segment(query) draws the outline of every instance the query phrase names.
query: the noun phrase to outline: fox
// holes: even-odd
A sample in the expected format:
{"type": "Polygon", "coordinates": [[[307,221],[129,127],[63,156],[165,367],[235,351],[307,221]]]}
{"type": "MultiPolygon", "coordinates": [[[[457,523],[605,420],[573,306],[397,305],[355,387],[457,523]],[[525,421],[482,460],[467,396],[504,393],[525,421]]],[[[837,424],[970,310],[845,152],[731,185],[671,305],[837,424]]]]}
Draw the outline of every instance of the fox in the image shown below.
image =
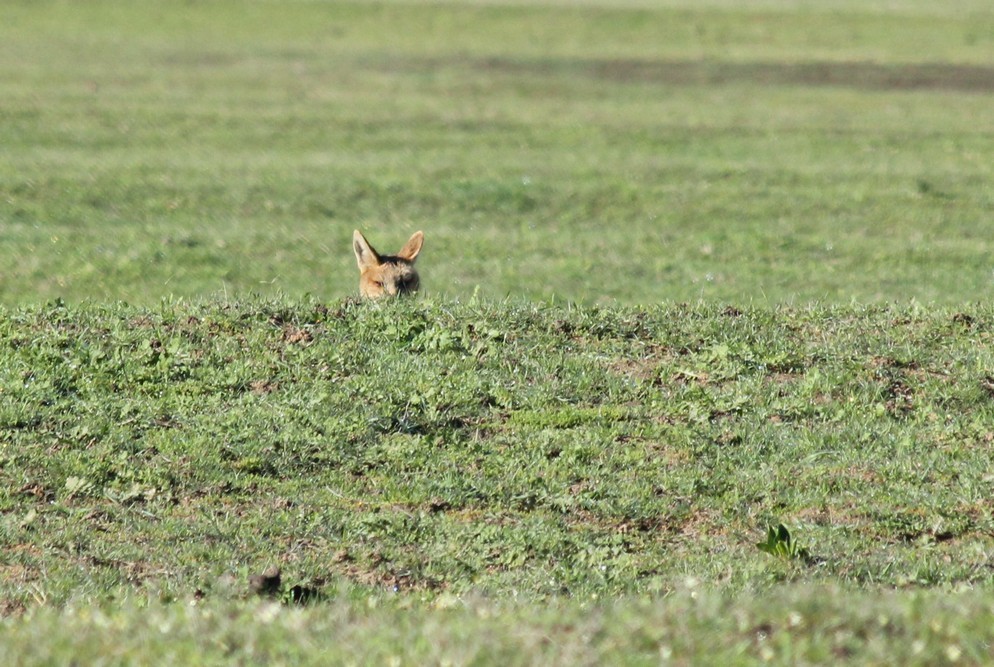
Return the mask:
{"type": "Polygon", "coordinates": [[[360,297],[370,299],[407,295],[412,295],[420,289],[420,278],[414,266],[415,261],[423,246],[424,236],[422,231],[415,232],[396,255],[380,255],[369,243],[359,230],[355,230],[353,236],[353,247],[360,273],[359,285],[360,297]]]}

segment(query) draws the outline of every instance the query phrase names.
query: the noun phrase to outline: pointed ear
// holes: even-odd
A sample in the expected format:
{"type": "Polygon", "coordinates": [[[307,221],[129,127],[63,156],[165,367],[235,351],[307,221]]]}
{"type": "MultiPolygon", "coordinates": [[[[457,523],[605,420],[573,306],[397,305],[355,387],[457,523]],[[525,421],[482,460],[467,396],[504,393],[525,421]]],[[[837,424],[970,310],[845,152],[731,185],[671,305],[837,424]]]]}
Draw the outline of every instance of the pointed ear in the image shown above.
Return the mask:
{"type": "Polygon", "coordinates": [[[380,257],[376,251],[368,242],[359,230],[355,230],[353,236],[353,247],[360,271],[380,264],[380,257]]]}
{"type": "Polygon", "coordinates": [[[423,243],[423,231],[416,231],[398,253],[397,256],[413,263],[421,250],[423,243]]]}

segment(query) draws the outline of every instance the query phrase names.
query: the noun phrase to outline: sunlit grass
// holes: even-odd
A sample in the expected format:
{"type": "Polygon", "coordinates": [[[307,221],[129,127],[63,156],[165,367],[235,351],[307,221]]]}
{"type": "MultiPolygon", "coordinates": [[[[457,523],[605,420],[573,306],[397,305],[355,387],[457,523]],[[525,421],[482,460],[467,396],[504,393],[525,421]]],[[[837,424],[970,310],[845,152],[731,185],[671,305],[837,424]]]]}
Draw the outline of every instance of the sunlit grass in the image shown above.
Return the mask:
{"type": "Polygon", "coordinates": [[[0,22],[0,614],[2,664],[114,663],[423,664],[984,663],[989,652],[992,521],[988,499],[994,361],[990,354],[994,151],[994,14],[980,2],[586,2],[544,2],[9,2],[0,22]],[[357,303],[352,229],[389,249],[423,228],[422,299],[383,306],[357,303]],[[772,558],[756,546],[781,523],[804,558],[772,558]],[[265,601],[253,580],[276,565],[283,577],[265,601]]]}
{"type": "Polygon", "coordinates": [[[349,239],[357,226],[391,246],[418,229],[426,230],[423,277],[429,292],[450,297],[516,295],[594,303],[648,303],[710,299],[741,303],[908,301],[954,304],[981,299],[991,286],[989,227],[994,77],[985,67],[994,46],[978,32],[991,16],[955,11],[923,17],[915,8],[855,15],[803,9],[709,9],[310,3],[175,6],[94,4],[15,5],[0,31],[5,158],[0,168],[0,255],[7,258],[0,299],[18,304],[58,297],[155,303],[160,297],[283,292],[333,298],[356,291],[349,239]]]}

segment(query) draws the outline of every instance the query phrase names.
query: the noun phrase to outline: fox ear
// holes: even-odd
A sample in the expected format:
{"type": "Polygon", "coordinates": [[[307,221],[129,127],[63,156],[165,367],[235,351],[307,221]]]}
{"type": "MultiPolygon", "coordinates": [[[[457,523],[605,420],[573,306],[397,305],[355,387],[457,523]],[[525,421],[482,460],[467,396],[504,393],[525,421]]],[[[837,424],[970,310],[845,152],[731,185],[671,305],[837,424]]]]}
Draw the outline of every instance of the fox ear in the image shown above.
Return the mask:
{"type": "Polygon", "coordinates": [[[413,263],[421,250],[424,238],[422,231],[416,231],[399,252],[397,256],[413,263]]]}
{"type": "Polygon", "coordinates": [[[377,252],[368,242],[359,230],[355,230],[353,236],[353,247],[359,268],[361,270],[381,264],[380,258],[377,252]]]}

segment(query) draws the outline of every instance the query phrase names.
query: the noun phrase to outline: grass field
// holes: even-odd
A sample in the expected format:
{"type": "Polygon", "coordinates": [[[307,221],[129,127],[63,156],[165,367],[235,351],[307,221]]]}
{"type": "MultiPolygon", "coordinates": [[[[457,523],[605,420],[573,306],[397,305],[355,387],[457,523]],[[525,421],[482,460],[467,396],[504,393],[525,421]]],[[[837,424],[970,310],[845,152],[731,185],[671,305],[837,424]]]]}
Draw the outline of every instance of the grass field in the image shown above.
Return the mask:
{"type": "Polygon", "coordinates": [[[985,655],[993,638],[991,589],[994,522],[989,496],[994,312],[988,307],[957,311],[854,307],[740,310],[717,306],[587,309],[504,303],[400,302],[383,306],[279,300],[154,307],[52,305],[4,312],[2,376],[4,565],[0,596],[6,614],[7,650],[45,658],[112,650],[119,633],[139,633],[119,648],[128,659],[160,645],[145,625],[179,628],[177,658],[219,644],[241,660],[298,651],[320,662],[330,643],[355,642],[341,657],[395,654],[410,662],[504,662],[494,647],[505,642],[514,662],[570,662],[574,652],[593,664],[614,651],[645,658],[666,649],[681,663],[714,649],[746,657],[887,659],[890,650],[926,665],[952,651],[970,659],[985,655]],[[271,594],[307,608],[269,626],[281,612],[246,605],[251,578],[275,566],[283,571],[271,594]],[[784,522],[803,553],[777,558],[758,549],[768,526],[784,522]],[[31,649],[63,623],[92,629],[31,649]],[[308,637],[330,624],[349,619],[337,632],[296,645],[295,627],[308,637]],[[631,636],[641,614],[670,623],[688,613],[687,626],[658,627],[653,619],[631,636]],[[244,619],[259,616],[266,632],[258,644],[244,619]],[[493,615],[500,625],[467,643],[493,615]]]}
{"type": "Polygon", "coordinates": [[[994,337],[994,11],[987,2],[567,1],[533,2],[5,2],[0,14],[0,663],[13,664],[343,664],[980,664],[992,661],[994,337]],[[359,226],[380,250],[395,250],[417,228],[426,232],[421,300],[382,305],[358,303],[350,234],[359,226]],[[796,549],[772,556],[757,546],[778,523],[788,527],[796,549]],[[279,567],[280,583],[259,575],[279,567]]]}
{"type": "Polygon", "coordinates": [[[706,299],[758,304],[907,300],[952,305],[986,298],[992,286],[991,229],[994,134],[994,13],[983,3],[905,3],[791,6],[772,2],[699,8],[669,2],[657,9],[614,3],[573,5],[286,2],[212,3],[6,2],[0,33],[0,209],[4,265],[0,300],[25,304],[53,297],[155,303],[162,296],[309,293],[327,299],[354,291],[351,230],[361,225],[376,245],[397,246],[416,228],[426,229],[427,290],[443,297],[510,295],[591,303],[641,304],[706,299]]]}

